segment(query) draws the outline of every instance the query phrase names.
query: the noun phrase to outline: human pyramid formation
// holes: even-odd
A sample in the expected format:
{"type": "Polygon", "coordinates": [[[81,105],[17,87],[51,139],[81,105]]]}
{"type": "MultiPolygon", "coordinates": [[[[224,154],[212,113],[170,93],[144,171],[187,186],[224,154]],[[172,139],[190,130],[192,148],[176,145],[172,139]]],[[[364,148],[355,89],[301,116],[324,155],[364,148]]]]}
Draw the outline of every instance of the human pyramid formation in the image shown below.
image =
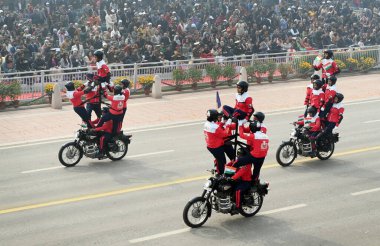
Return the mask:
{"type": "Polygon", "coordinates": [[[116,135],[121,131],[122,125],[127,108],[127,101],[130,95],[129,84],[130,86],[130,81],[126,79],[122,80],[120,85],[114,86],[112,82],[110,82],[111,74],[109,69],[103,59],[103,53],[101,50],[97,50],[94,54],[97,60],[97,75],[92,74],[88,74],[86,79],[90,80],[76,89],[74,83],[71,81],[67,82],[65,86],[67,91],[66,94],[73,106],[74,110],[81,118],[86,125],[90,134],[95,133],[99,133],[100,137],[98,159],[105,155],[105,146],[111,141],[112,137],[116,135]],[[97,117],[94,121],[91,120],[92,111],[94,111],[97,117]],[[110,104],[102,102],[102,95],[108,100],[110,101],[110,104]],[[101,103],[108,105],[108,107],[103,107],[103,111],[101,108],[101,103]],[[86,100],[82,100],[82,95],[86,95],[86,100]],[[113,96],[109,95],[107,91],[113,92],[113,96]]]}
{"type": "MultiPolygon", "coordinates": [[[[263,164],[269,148],[269,138],[267,134],[267,129],[263,123],[265,118],[265,114],[261,112],[255,112],[252,102],[252,98],[248,94],[248,83],[240,80],[237,84],[237,91],[235,99],[236,104],[234,108],[225,105],[222,112],[218,112],[215,108],[207,111],[207,120],[204,126],[204,131],[207,148],[214,157],[215,161],[216,171],[218,175],[227,174],[234,174],[230,179],[235,183],[235,197],[236,207],[234,210],[237,214],[241,205],[240,197],[243,192],[250,188],[252,184],[256,187],[260,185],[259,177],[261,168],[263,164]],[[229,140],[235,134],[247,141],[247,148],[234,149],[229,140]],[[225,153],[231,161],[227,164],[225,153]],[[253,114],[253,120],[250,119],[253,114]],[[251,170],[253,164],[253,173],[251,170]]],[[[315,140],[320,137],[326,134],[332,134],[333,129],[339,125],[343,118],[344,107],[341,103],[344,97],[343,94],[337,92],[336,85],[337,80],[336,76],[340,71],[333,58],[333,52],[330,50],[325,50],[323,59],[318,56],[313,63],[315,71],[322,69],[322,79],[316,74],[312,75],[310,84],[307,86],[305,102],[304,103],[306,107],[304,115],[294,124],[300,127],[308,128],[310,132],[309,136],[312,147],[312,151],[309,157],[316,157],[316,147],[315,140]]]]}

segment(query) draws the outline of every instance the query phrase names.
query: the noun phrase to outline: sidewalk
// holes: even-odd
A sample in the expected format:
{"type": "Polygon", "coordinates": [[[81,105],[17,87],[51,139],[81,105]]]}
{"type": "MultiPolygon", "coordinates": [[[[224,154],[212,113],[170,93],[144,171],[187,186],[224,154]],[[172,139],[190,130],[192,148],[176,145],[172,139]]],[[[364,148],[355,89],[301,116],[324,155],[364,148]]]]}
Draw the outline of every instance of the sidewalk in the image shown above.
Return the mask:
{"type": "MultiPolygon", "coordinates": [[[[188,93],[180,93],[172,95],[166,95],[161,99],[154,99],[150,97],[144,98],[131,98],[128,102],[128,109],[125,117],[123,126],[124,130],[147,127],[161,125],[169,125],[182,122],[201,120],[205,120],[205,114],[208,109],[216,107],[216,90],[207,91],[188,93]]],[[[56,110],[49,108],[41,108],[3,112],[0,113],[0,146],[14,144],[32,142],[40,140],[63,138],[74,136],[74,132],[78,129],[81,119],[76,115],[71,106],[64,106],[62,110],[56,110]]],[[[308,80],[303,81],[291,81],[284,83],[280,83],[256,85],[250,85],[249,92],[253,99],[253,103],[255,110],[264,112],[284,110],[290,108],[299,107],[303,106],[304,97],[308,80]]],[[[338,91],[343,93],[345,97],[344,102],[374,98],[380,98],[380,74],[371,74],[366,76],[344,77],[340,78],[337,83],[338,91]]],[[[236,92],[236,87],[225,89],[219,89],[222,104],[234,105],[234,95],[236,92]]]]}

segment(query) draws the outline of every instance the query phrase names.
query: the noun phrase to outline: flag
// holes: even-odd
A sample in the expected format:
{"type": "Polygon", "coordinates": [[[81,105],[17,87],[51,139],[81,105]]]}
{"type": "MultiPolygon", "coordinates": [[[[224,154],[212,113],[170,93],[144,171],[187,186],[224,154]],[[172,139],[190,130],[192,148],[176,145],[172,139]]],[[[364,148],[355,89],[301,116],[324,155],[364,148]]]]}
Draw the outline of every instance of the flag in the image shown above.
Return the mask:
{"type": "Polygon", "coordinates": [[[216,98],[217,108],[219,109],[221,106],[221,101],[218,91],[216,93],[216,98]]]}

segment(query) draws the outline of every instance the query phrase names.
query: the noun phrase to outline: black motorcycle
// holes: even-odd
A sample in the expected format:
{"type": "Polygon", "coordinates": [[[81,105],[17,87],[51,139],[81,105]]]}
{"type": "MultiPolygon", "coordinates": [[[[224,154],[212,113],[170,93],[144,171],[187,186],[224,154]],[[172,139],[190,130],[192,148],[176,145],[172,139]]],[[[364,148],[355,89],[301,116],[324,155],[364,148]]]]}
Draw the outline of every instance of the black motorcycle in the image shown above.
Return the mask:
{"type": "MultiPolygon", "coordinates": [[[[282,166],[288,166],[292,164],[297,157],[298,154],[305,157],[309,157],[313,158],[312,153],[312,148],[310,138],[310,133],[308,128],[304,127],[295,127],[290,135],[290,140],[282,143],[278,148],[276,154],[276,159],[278,163],[282,166]]],[[[321,160],[327,160],[333,155],[335,147],[335,143],[339,141],[339,133],[334,133],[332,134],[324,134],[316,139],[316,157],[321,160]]]]}
{"type": "MultiPolygon", "coordinates": [[[[235,192],[233,181],[231,181],[224,175],[215,174],[215,170],[211,170],[212,175],[203,186],[204,190],[201,196],[191,199],[186,205],[183,212],[183,219],[186,225],[190,227],[195,228],[202,226],[208,219],[211,215],[211,211],[214,210],[220,213],[234,215],[233,210],[235,206],[234,198],[235,192]]],[[[241,209],[237,211],[244,217],[252,217],[261,209],[264,197],[268,192],[268,188],[269,184],[265,183],[261,183],[258,185],[252,185],[250,189],[243,194],[241,204],[241,209]]]]}
{"type": "Polygon", "coordinates": [[[72,167],[76,165],[81,159],[83,155],[89,158],[94,159],[104,159],[108,158],[114,161],[120,160],[127,154],[128,150],[128,146],[131,140],[132,135],[124,135],[122,131],[112,138],[112,139],[105,148],[105,154],[100,156],[99,151],[99,139],[100,137],[97,133],[93,134],[89,132],[86,128],[82,127],[76,132],[75,141],[64,144],[60,149],[58,154],[59,160],[61,164],[67,167],[72,167]]]}

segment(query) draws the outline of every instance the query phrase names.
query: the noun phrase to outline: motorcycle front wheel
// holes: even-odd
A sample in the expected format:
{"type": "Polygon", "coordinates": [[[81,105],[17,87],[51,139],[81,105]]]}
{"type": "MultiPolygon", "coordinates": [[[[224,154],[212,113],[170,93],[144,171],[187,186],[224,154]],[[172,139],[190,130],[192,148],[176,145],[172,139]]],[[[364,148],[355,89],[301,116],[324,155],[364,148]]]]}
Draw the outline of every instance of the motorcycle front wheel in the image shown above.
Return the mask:
{"type": "Polygon", "coordinates": [[[115,139],[115,143],[114,141],[115,146],[114,147],[116,148],[111,149],[107,148],[106,153],[107,157],[112,160],[114,161],[121,160],[127,154],[128,150],[128,143],[120,139],[115,139]]]}
{"type": "Polygon", "coordinates": [[[277,161],[280,165],[285,167],[291,165],[295,159],[296,157],[296,150],[294,146],[291,142],[284,142],[286,143],[282,143],[278,148],[276,154],[276,159],[277,161]]]}
{"type": "Polygon", "coordinates": [[[67,143],[61,147],[58,154],[59,160],[61,163],[63,165],[67,167],[72,167],[76,165],[81,159],[83,155],[82,152],[82,151],[78,145],[74,142],[71,142],[67,143]]]}
{"type": "Polygon", "coordinates": [[[208,219],[209,215],[211,212],[211,204],[203,197],[196,197],[188,202],[185,207],[183,213],[183,219],[186,225],[192,228],[197,228],[203,225],[208,219]],[[202,207],[204,207],[203,212],[201,211],[202,207]]]}
{"type": "Polygon", "coordinates": [[[245,217],[251,217],[253,216],[260,211],[261,208],[263,203],[263,196],[258,194],[257,192],[251,192],[249,195],[249,197],[247,197],[248,195],[243,196],[245,197],[241,207],[240,214],[245,217]]]}

